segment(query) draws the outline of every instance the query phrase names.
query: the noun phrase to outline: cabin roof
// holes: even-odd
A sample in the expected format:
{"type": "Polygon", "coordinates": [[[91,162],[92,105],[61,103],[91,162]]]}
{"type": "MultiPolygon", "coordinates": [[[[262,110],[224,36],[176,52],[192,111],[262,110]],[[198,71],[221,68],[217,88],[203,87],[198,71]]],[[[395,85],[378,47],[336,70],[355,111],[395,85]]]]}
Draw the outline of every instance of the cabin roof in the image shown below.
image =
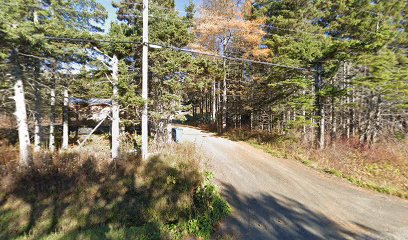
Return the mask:
{"type": "Polygon", "coordinates": [[[107,99],[93,98],[87,100],[78,98],[75,98],[71,97],[73,98],[69,98],[69,104],[72,105],[81,105],[90,106],[99,105],[112,106],[112,101],[111,99],[107,99]]]}

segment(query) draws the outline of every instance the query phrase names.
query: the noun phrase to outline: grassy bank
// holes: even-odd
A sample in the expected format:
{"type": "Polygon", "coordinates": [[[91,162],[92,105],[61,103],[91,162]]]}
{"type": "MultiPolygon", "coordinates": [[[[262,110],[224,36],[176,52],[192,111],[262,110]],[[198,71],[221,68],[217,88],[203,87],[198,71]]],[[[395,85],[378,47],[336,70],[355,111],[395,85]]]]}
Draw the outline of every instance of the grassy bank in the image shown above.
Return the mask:
{"type": "Polygon", "coordinates": [[[300,136],[290,135],[281,136],[264,132],[250,132],[246,130],[232,130],[224,134],[232,140],[244,141],[274,156],[282,158],[293,159],[300,161],[306,165],[319,170],[345,179],[355,185],[376,191],[408,199],[408,142],[393,140],[385,141],[371,148],[365,148],[358,144],[357,140],[342,141],[340,140],[329,146],[323,150],[317,150],[312,148],[306,143],[302,143],[300,136]]]}
{"type": "Polygon", "coordinates": [[[175,145],[167,148],[157,155],[144,162],[133,156],[124,156],[111,165],[99,155],[86,154],[74,151],[51,155],[46,153],[37,155],[31,169],[19,169],[15,161],[17,152],[14,147],[0,147],[3,154],[9,158],[3,158],[0,167],[0,239],[179,239],[190,236],[207,239],[217,223],[229,213],[230,209],[211,182],[211,174],[200,172],[199,163],[202,158],[192,145],[175,145]]]}

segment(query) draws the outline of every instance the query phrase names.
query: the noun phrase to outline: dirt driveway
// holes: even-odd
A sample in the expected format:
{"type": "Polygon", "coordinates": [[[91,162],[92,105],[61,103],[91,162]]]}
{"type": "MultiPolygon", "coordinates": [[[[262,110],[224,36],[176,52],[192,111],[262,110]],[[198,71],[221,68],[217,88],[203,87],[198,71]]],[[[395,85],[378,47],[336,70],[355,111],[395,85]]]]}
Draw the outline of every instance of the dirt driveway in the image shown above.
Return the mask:
{"type": "Polygon", "coordinates": [[[233,214],[220,226],[219,233],[231,234],[233,239],[408,239],[408,201],[358,188],[338,178],[321,173],[307,167],[293,160],[280,159],[271,156],[244,143],[230,141],[196,129],[183,127],[184,132],[182,140],[195,143],[209,158],[209,168],[216,173],[216,181],[225,197],[233,209],[233,214]]]}

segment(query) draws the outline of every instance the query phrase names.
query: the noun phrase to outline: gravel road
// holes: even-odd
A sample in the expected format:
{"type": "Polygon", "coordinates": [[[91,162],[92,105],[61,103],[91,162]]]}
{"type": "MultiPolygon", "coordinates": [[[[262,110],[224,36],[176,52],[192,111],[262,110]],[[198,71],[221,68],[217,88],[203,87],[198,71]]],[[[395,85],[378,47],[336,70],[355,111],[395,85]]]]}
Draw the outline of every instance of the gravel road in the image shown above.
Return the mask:
{"type": "Polygon", "coordinates": [[[338,178],[318,172],[303,165],[297,161],[275,158],[245,143],[235,142],[192,128],[183,127],[183,134],[182,141],[194,142],[208,157],[208,167],[213,170],[216,175],[216,182],[219,186],[224,196],[233,209],[233,214],[220,225],[217,234],[228,234],[234,239],[404,239],[408,240],[408,201],[370,191],[356,187],[338,178]]]}

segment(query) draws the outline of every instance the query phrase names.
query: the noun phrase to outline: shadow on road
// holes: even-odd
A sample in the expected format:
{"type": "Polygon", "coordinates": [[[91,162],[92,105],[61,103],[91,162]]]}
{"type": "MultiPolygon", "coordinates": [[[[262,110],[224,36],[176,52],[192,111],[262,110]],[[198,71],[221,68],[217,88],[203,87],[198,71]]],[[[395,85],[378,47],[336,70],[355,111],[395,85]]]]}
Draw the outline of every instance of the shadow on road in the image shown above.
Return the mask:
{"type": "Polygon", "coordinates": [[[356,224],[352,224],[349,229],[342,226],[329,219],[327,216],[309,209],[298,201],[281,195],[273,196],[269,194],[261,194],[257,196],[247,195],[240,194],[232,185],[225,183],[221,183],[222,193],[225,198],[233,209],[233,214],[226,220],[217,233],[218,236],[228,235],[236,239],[372,239],[381,235],[378,231],[356,224]],[[366,233],[362,233],[358,230],[363,228],[366,233]]]}

